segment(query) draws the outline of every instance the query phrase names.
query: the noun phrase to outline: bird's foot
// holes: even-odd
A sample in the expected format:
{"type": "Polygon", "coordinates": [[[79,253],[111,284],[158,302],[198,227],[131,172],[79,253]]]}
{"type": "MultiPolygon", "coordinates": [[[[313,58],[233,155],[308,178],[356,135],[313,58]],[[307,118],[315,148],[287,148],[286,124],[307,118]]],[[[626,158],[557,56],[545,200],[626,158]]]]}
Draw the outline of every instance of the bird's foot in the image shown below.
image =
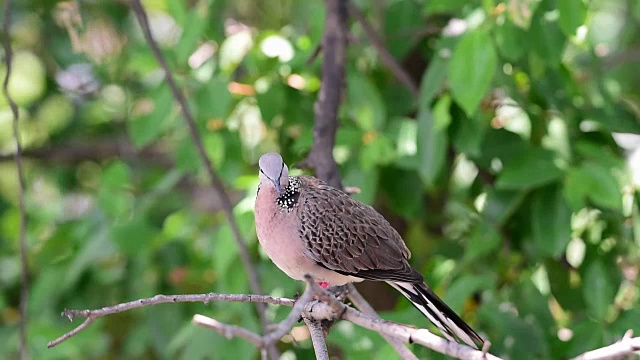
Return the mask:
{"type": "Polygon", "coordinates": [[[327,289],[329,287],[329,283],[327,282],[318,282],[317,284],[324,289],[327,289]]]}

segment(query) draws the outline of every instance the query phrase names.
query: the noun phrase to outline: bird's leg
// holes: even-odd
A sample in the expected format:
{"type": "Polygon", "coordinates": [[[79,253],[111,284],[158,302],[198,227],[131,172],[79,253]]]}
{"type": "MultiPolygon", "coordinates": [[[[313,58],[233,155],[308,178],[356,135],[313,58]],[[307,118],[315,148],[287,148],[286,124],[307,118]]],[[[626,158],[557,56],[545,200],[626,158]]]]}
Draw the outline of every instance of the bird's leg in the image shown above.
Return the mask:
{"type": "Polygon", "coordinates": [[[329,283],[327,282],[321,281],[323,282],[317,282],[318,285],[324,289],[327,289],[329,287],[329,283]]]}

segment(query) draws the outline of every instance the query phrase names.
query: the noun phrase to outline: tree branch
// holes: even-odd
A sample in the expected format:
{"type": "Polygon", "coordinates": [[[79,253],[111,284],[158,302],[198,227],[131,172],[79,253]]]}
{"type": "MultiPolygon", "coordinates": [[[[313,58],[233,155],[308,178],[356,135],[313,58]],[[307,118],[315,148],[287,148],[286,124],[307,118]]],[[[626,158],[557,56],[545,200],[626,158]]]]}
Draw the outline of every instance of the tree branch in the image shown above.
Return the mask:
{"type": "MultiPolygon", "coordinates": [[[[165,73],[165,78],[180,109],[189,131],[191,137],[199,155],[204,165],[212,186],[220,195],[224,210],[238,246],[241,260],[248,274],[251,288],[254,293],[260,294],[262,293],[256,268],[250,258],[246,244],[233,214],[233,208],[230,200],[226,192],[222,181],[214,169],[212,164],[206,152],[195,121],[189,109],[184,95],[179,89],[175,81],[172,73],[165,59],[152,35],[149,25],[147,15],[142,5],[139,0],[131,0],[131,5],[142,29],[146,40],[154,56],[165,73]]],[[[266,315],[266,306],[263,304],[257,304],[260,320],[263,329],[266,333],[269,324],[266,315]]],[[[275,359],[279,358],[279,353],[276,347],[269,347],[270,356],[275,359]]]]}
{"type": "Polygon", "coordinates": [[[333,157],[333,150],[337,128],[337,119],[339,106],[344,92],[347,37],[347,0],[326,0],[327,11],[323,36],[321,47],[323,56],[321,87],[314,108],[315,119],[312,149],[306,159],[299,164],[300,167],[315,168],[317,177],[323,180],[333,187],[342,188],[338,166],[333,157]]]}
{"type": "Polygon", "coordinates": [[[61,315],[66,317],[71,321],[76,317],[87,317],[86,321],[70,332],[48,343],[46,347],[50,348],[55,346],[75,335],[86,328],[97,318],[137,308],[167,303],[190,302],[203,302],[205,305],[212,301],[247,302],[290,306],[294,306],[294,300],[284,298],[261,295],[241,294],[227,294],[210,293],[206,294],[176,295],[157,295],[150,298],[146,298],[93,310],[69,310],[65,309],[61,315]]]}
{"type": "Polygon", "coordinates": [[[18,197],[19,201],[20,223],[19,231],[20,265],[21,282],[19,308],[20,313],[19,334],[20,343],[19,354],[20,359],[28,359],[28,349],[26,337],[28,319],[27,308],[29,293],[29,286],[26,233],[27,223],[25,196],[26,183],[22,161],[22,150],[19,127],[19,113],[17,105],[9,94],[8,87],[12,69],[13,52],[12,51],[10,33],[11,19],[13,0],[6,0],[4,8],[3,33],[3,45],[5,54],[6,74],[3,83],[3,92],[12,112],[13,120],[13,134],[16,145],[16,150],[14,157],[17,170],[19,186],[19,192],[18,197]]]}
{"type": "Polygon", "coordinates": [[[309,330],[316,357],[317,360],[329,360],[329,356],[327,347],[321,323],[319,321],[307,316],[303,316],[303,319],[309,330]]]}
{"type": "MultiPolygon", "coordinates": [[[[351,301],[361,312],[370,317],[376,319],[380,318],[375,310],[357,290],[351,282],[348,286],[348,297],[351,301]]],[[[418,358],[399,340],[391,336],[381,334],[382,337],[392,346],[402,359],[407,360],[417,360],[418,358]]]]}
{"type": "Polygon", "coordinates": [[[373,27],[359,9],[353,4],[349,2],[349,12],[360,24],[364,32],[369,38],[373,46],[378,52],[383,63],[391,72],[411,93],[415,98],[420,94],[417,86],[409,74],[407,73],[386,48],[384,43],[378,35],[373,27]]]}
{"type": "MultiPolygon", "coordinates": [[[[48,343],[48,347],[52,347],[72,337],[89,326],[96,318],[141,307],[174,302],[200,302],[207,303],[213,301],[250,302],[292,306],[292,310],[286,318],[275,327],[275,329],[262,337],[244,328],[224,324],[197,314],[193,320],[196,324],[213,328],[227,337],[237,336],[243,338],[264,349],[274,344],[289,332],[301,315],[304,319],[313,321],[343,319],[360,326],[394,338],[406,343],[415,343],[429,348],[435,351],[460,359],[474,359],[499,360],[499,358],[462,344],[448,341],[431,333],[425,329],[417,329],[413,327],[370,317],[346,305],[315,283],[311,276],[306,276],[308,285],[303,294],[297,301],[291,299],[259,295],[237,294],[219,294],[215,293],[187,295],[158,295],[151,297],[94,310],[66,310],[61,314],[72,320],[74,316],[87,317],[83,323],[71,331],[48,343]],[[315,296],[319,300],[312,300],[315,296]]],[[[315,324],[311,324],[310,331],[319,359],[323,359],[324,336],[321,329],[318,335],[315,324]],[[318,336],[322,337],[321,344],[318,336]]]]}
{"type": "Polygon", "coordinates": [[[265,344],[272,344],[279,340],[290,331],[290,330],[300,317],[307,303],[312,300],[312,292],[309,286],[305,291],[301,297],[296,300],[292,310],[286,318],[276,326],[274,330],[264,336],[263,340],[265,344]]]}
{"type": "Polygon", "coordinates": [[[262,338],[260,335],[238,326],[225,324],[204,315],[196,314],[193,318],[192,322],[197,325],[207,327],[215,330],[228,339],[235,337],[239,337],[251,342],[255,346],[259,348],[262,347],[262,338]]]}
{"type": "Polygon", "coordinates": [[[484,352],[459,343],[449,341],[434,334],[425,329],[418,329],[405,325],[380,319],[372,318],[354,309],[339,301],[324,289],[318,285],[308,276],[307,281],[315,294],[322,303],[318,303],[314,308],[314,317],[318,320],[327,318],[318,315],[330,313],[342,319],[347,320],[357,325],[400,340],[406,343],[415,343],[429,348],[440,353],[459,359],[486,360],[499,360],[500,358],[484,352]],[[331,310],[322,309],[323,306],[328,306],[331,310]]]}
{"type": "Polygon", "coordinates": [[[632,330],[628,330],[624,337],[618,342],[608,346],[587,352],[572,359],[575,360],[609,360],[618,359],[625,356],[640,352],[640,337],[631,338],[633,332],[632,330]]]}

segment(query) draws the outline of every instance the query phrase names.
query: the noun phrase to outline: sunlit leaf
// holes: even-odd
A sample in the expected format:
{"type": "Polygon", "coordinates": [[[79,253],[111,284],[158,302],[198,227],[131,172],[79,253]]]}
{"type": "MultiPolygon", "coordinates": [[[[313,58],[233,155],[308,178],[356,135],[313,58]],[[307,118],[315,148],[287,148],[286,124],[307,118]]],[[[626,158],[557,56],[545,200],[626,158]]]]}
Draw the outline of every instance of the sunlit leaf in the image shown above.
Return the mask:
{"type": "Polygon", "coordinates": [[[557,3],[559,14],[559,24],[562,31],[568,36],[572,36],[575,34],[578,27],[584,24],[585,17],[587,12],[587,8],[582,0],[572,0],[570,1],[558,1],[557,3]]]}
{"type": "Polygon", "coordinates": [[[456,45],[451,59],[448,65],[448,76],[452,93],[455,99],[469,116],[473,115],[476,111],[486,93],[489,89],[495,73],[497,64],[497,56],[493,46],[487,46],[491,41],[489,34],[482,30],[476,29],[465,34],[461,41],[456,45]]]}

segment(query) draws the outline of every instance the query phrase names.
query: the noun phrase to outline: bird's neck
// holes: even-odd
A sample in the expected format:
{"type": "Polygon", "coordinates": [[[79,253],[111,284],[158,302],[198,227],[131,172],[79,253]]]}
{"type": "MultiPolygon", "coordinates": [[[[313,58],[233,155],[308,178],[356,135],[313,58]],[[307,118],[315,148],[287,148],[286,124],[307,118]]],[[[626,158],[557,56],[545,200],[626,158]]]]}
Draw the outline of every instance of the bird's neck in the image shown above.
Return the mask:
{"type": "Polygon", "coordinates": [[[276,197],[275,201],[277,206],[282,210],[291,211],[297,206],[300,194],[301,180],[297,177],[288,177],[288,185],[284,188],[282,193],[276,197]]]}

